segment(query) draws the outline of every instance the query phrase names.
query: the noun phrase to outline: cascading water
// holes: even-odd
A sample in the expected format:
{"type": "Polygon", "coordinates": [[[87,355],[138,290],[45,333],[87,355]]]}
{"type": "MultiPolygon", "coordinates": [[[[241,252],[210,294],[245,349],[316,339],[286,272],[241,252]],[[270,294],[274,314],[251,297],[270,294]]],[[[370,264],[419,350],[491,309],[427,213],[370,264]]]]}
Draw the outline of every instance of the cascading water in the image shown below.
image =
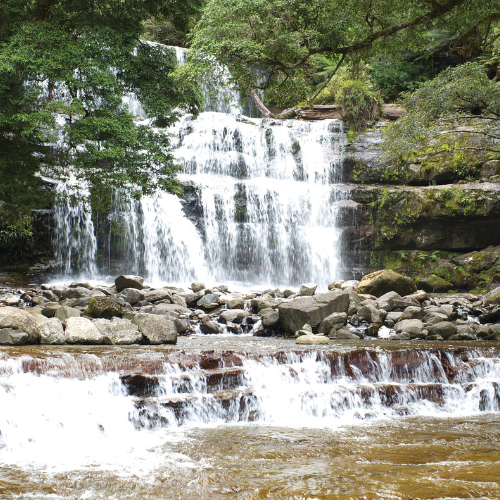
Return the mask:
{"type": "MultiPolygon", "coordinates": [[[[65,201],[60,203],[55,213],[56,223],[55,249],[63,264],[63,274],[70,276],[76,272],[76,259],[81,273],[93,278],[121,272],[142,274],[151,282],[185,283],[197,279],[251,285],[293,285],[313,281],[323,287],[339,276],[340,232],[337,226],[336,202],[343,196],[338,186],[343,145],[346,141],[341,122],[332,120],[310,123],[291,120],[283,122],[245,117],[237,96],[223,88],[216,97],[206,88],[206,109],[196,120],[185,115],[175,127],[174,154],[186,170],[179,178],[187,184],[186,202],[167,195],[146,198],[140,203],[118,197],[105,220],[92,220],[84,203],[72,208],[72,216],[65,201]],[[66,250],[73,225],[63,222],[71,217],[87,221],[79,235],[79,243],[85,250],[76,258],[66,250]]],[[[144,112],[133,96],[127,96],[125,103],[137,119],[145,120],[144,112]]],[[[186,49],[174,48],[180,64],[185,61],[186,49]]]]}

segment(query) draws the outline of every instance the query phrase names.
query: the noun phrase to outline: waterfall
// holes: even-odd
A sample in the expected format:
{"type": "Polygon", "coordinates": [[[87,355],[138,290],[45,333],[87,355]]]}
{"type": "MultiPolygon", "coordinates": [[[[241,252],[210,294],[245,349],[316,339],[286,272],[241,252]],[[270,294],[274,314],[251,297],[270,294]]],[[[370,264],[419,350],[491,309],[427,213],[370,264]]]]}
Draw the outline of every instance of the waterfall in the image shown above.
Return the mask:
{"type": "MultiPolygon", "coordinates": [[[[184,283],[201,279],[248,286],[257,285],[289,286],[314,281],[322,287],[340,277],[341,247],[341,231],[338,226],[338,203],[343,197],[340,173],[346,137],[341,121],[302,122],[297,120],[277,121],[243,116],[239,96],[223,87],[214,98],[208,87],[204,87],[206,98],[204,111],[195,120],[189,115],[183,116],[173,129],[173,153],[185,171],[179,177],[189,192],[181,200],[166,194],[147,197],[138,203],[118,193],[109,214],[91,219],[88,213],[88,205],[82,202],[71,208],[62,200],[55,211],[56,229],[54,244],[64,275],[71,276],[77,271],[72,247],[79,248],[78,270],[86,269],[88,278],[97,278],[122,272],[142,274],[150,282],[184,283]],[[70,242],[74,226],[81,228],[76,245],[70,242]],[[76,225],[67,219],[83,221],[76,225]]],[[[127,96],[123,101],[138,120],[146,119],[143,109],[133,96],[127,96]]],[[[175,48],[179,64],[184,63],[187,50],[175,48]]]]}
{"type": "Polygon", "coordinates": [[[415,416],[436,417],[466,417],[500,411],[500,362],[498,349],[400,350],[392,352],[376,350],[355,350],[341,353],[329,350],[307,351],[274,351],[268,354],[204,351],[196,353],[177,350],[166,351],[135,348],[131,357],[129,348],[115,352],[43,352],[32,354],[0,352],[0,465],[39,462],[56,467],[82,467],[95,462],[119,469],[125,460],[145,458],[172,435],[169,430],[240,422],[260,426],[335,428],[415,416]]]}

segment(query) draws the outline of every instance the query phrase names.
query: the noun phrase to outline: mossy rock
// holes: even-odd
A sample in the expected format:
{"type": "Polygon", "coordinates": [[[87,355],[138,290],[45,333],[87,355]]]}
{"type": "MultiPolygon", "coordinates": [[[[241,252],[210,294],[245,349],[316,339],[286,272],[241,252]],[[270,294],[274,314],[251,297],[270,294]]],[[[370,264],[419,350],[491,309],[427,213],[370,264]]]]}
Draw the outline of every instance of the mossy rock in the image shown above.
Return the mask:
{"type": "Polygon", "coordinates": [[[447,292],[455,287],[452,283],[434,274],[431,275],[426,277],[421,277],[417,279],[417,286],[427,292],[437,292],[435,293],[447,292]]]}
{"type": "Polygon", "coordinates": [[[108,297],[95,297],[91,299],[91,300],[86,310],[86,314],[94,318],[103,318],[122,317],[124,312],[122,306],[118,303],[112,299],[108,297]]]}

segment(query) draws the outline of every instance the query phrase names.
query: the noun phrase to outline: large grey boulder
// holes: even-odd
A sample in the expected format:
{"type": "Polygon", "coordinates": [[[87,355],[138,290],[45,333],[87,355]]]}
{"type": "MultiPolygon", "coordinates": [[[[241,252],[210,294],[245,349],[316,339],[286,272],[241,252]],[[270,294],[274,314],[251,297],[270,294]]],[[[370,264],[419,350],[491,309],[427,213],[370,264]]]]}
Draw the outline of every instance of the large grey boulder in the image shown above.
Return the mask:
{"type": "Polygon", "coordinates": [[[446,321],[442,321],[431,325],[428,329],[430,335],[440,335],[444,339],[446,339],[457,333],[457,327],[453,323],[446,321]]]}
{"type": "Polygon", "coordinates": [[[396,292],[402,296],[408,295],[414,293],[417,289],[415,282],[412,278],[405,276],[388,269],[384,269],[367,275],[362,277],[357,288],[357,292],[363,294],[370,294],[379,297],[391,291],[396,292]]]}
{"type": "Polygon", "coordinates": [[[40,324],[38,330],[40,337],[40,343],[43,344],[59,345],[64,344],[66,340],[66,336],[63,327],[62,323],[59,319],[55,318],[50,318],[45,320],[45,322],[40,324]]]}
{"type": "Polygon", "coordinates": [[[103,343],[109,345],[124,345],[139,344],[143,339],[142,333],[139,330],[138,326],[128,319],[115,318],[111,321],[104,319],[96,319],[93,323],[103,336],[103,343]]]}
{"type": "Polygon", "coordinates": [[[244,305],[244,299],[242,298],[236,297],[238,298],[232,298],[228,300],[227,300],[226,304],[228,309],[243,309],[244,305]]]}
{"type": "Polygon", "coordinates": [[[71,317],[66,320],[66,327],[65,331],[66,335],[66,342],[74,344],[103,344],[103,336],[96,327],[89,319],[81,317],[71,317]]]}
{"type": "Polygon", "coordinates": [[[329,292],[309,297],[301,297],[279,305],[278,309],[279,311],[281,325],[286,332],[294,333],[307,323],[314,327],[318,326],[325,318],[335,312],[347,312],[349,305],[349,293],[337,289],[329,292]]]}
{"type": "Polygon", "coordinates": [[[218,306],[219,295],[213,294],[208,294],[206,295],[205,295],[197,301],[197,305],[198,307],[211,308],[218,306]]]}
{"type": "Polygon", "coordinates": [[[177,329],[174,321],[161,316],[147,315],[140,319],[138,325],[140,331],[148,343],[157,345],[162,344],[175,344],[177,341],[177,329]]]}
{"type": "Polygon", "coordinates": [[[262,318],[262,323],[264,327],[272,327],[278,324],[280,317],[279,313],[276,309],[268,308],[260,311],[259,311],[258,315],[262,318]]]}
{"type": "Polygon", "coordinates": [[[144,278],[138,276],[126,275],[121,275],[115,279],[115,285],[117,292],[121,292],[123,290],[127,288],[131,288],[141,290],[144,288],[144,278]]]}
{"type": "Polygon", "coordinates": [[[399,322],[395,325],[395,329],[397,333],[409,333],[412,339],[414,335],[415,336],[420,334],[424,328],[422,321],[418,319],[407,319],[399,322]]]}
{"type": "Polygon", "coordinates": [[[205,289],[206,288],[204,283],[200,282],[193,282],[191,285],[191,289],[192,289],[194,293],[200,292],[200,291],[205,289]]]}
{"type": "Polygon", "coordinates": [[[337,339],[342,340],[358,340],[364,336],[359,332],[346,326],[345,326],[335,331],[330,333],[329,338],[337,339]]]}
{"type": "Polygon", "coordinates": [[[187,315],[191,314],[191,310],[187,308],[177,304],[159,303],[154,306],[151,311],[151,314],[169,316],[176,317],[182,314],[186,314],[187,315]]]}
{"type": "Polygon", "coordinates": [[[138,302],[144,300],[144,294],[139,290],[132,288],[126,288],[122,290],[122,296],[126,302],[133,306],[134,305],[138,302]]]}
{"type": "Polygon", "coordinates": [[[103,318],[122,317],[124,312],[122,306],[116,301],[109,297],[95,297],[91,299],[91,300],[85,313],[94,318],[103,318]]]}
{"type": "Polygon", "coordinates": [[[166,289],[160,288],[162,289],[156,289],[144,292],[144,300],[148,301],[153,303],[161,301],[165,301],[172,302],[172,293],[166,289]]]}
{"type": "Polygon", "coordinates": [[[344,290],[349,294],[349,305],[347,313],[349,317],[350,316],[351,316],[357,312],[357,311],[361,306],[361,301],[357,292],[354,287],[352,287],[341,288],[344,290]]]}
{"type": "Polygon", "coordinates": [[[49,318],[54,316],[56,311],[61,307],[58,302],[48,302],[43,305],[42,310],[41,312],[44,316],[49,318]]]}
{"type": "Polygon", "coordinates": [[[365,304],[358,310],[357,314],[359,318],[364,320],[369,323],[381,323],[381,316],[379,310],[374,305],[370,304],[365,304]]]}
{"type": "Polygon", "coordinates": [[[28,334],[27,343],[38,343],[39,339],[38,328],[38,323],[32,315],[20,309],[13,307],[8,306],[0,308],[0,328],[10,328],[16,330],[20,330],[28,334]]]}
{"type": "Polygon", "coordinates": [[[25,345],[28,341],[28,334],[22,330],[10,328],[0,328],[0,345],[14,346],[19,345],[25,345]]]}
{"type": "Polygon", "coordinates": [[[210,320],[204,322],[200,325],[200,329],[202,333],[209,334],[219,334],[223,332],[222,328],[216,321],[209,319],[210,320]]]}
{"type": "Polygon", "coordinates": [[[76,287],[72,288],[68,287],[69,288],[64,288],[62,294],[61,298],[64,299],[78,299],[90,296],[92,292],[88,289],[83,287],[76,287]]]}

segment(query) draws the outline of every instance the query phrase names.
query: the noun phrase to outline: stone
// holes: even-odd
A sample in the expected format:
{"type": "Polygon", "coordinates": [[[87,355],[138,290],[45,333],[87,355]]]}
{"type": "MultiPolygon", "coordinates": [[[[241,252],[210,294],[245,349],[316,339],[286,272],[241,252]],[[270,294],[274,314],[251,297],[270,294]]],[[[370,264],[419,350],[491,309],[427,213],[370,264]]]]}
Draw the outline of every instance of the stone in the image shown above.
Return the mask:
{"type": "Polygon", "coordinates": [[[81,315],[80,310],[71,307],[65,306],[60,306],[55,312],[54,317],[61,321],[65,321],[67,319],[71,317],[80,317],[81,315]]]}
{"type": "Polygon", "coordinates": [[[20,306],[18,305],[22,302],[21,301],[20,297],[15,296],[9,297],[3,301],[8,306],[20,306]]]}
{"type": "MultiPolygon", "coordinates": [[[[31,303],[35,306],[42,305],[47,302],[49,300],[42,296],[36,296],[32,298],[31,303]]],[[[9,305],[9,304],[6,300],[7,305],[9,305]]]]}
{"type": "Polygon", "coordinates": [[[300,297],[279,305],[280,323],[285,332],[293,333],[298,330],[306,323],[314,327],[318,326],[324,318],[335,312],[347,312],[349,305],[349,294],[341,290],[334,290],[329,292],[308,297],[300,297]]]}
{"type": "Polygon", "coordinates": [[[122,297],[123,297],[125,301],[133,306],[138,302],[144,300],[144,295],[140,290],[133,288],[126,288],[121,291],[122,297]]]}
{"type": "Polygon", "coordinates": [[[272,327],[278,324],[280,316],[279,317],[279,313],[276,309],[268,308],[260,311],[259,311],[258,315],[262,318],[262,322],[264,327],[272,327]]]}
{"type": "Polygon", "coordinates": [[[285,289],[283,293],[284,297],[287,298],[293,295],[294,295],[295,292],[294,291],[289,289],[285,289]]]}
{"type": "Polygon", "coordinates": [[[392,308],[392,302],[396,299],[401,299],[401,296],[396,292],[391,291],[391,292],[386,293],[380,297],[376,300],[376,306],[379,310],[380,309],[382,308],[389,312],[392,308]]]}
{"type": "Polygon", "coordinates": [[[171,292],[165,289],[161,288],[162,289],[156,289],[144,292],[144,300],[153,303],[161,301],[165,301],[172,302],[172,296],[171,292]]]}
{"type": "Polygon", "coordinates": [[[385,293],[393,291],[402,296],[414,293],[417,289],[416,285],[413,279],[409,277],[400,274],[388,269],[384,269],[367,275],[362,277],[358,285],[357,293],[371,294],[377,297],[384,295],[385,293]]]}
{"type": "Polygon", "coordinates": [[[442,321],[431,325],[428,329],[430,335],[438,335],[445,339],[457,333],[457,327],[453,323],[446,321],[442,321]]]}
{"type": "Polygon", "coordinates": [[[367,323],[381,323],[381,316],[378,309],[374,305],[368,304],[364,305],[358,310],[357,315],[360,319],[364,319],[367,323]]]}
{"type": "Polygon", "coordinates": [[[184,314],[190,315],[191,310],[187,308],[177,304],[163,303],[157,303],[151,310],[151,314],[160,315],[170,316],[175,317],[184,314]]]}
{"type": "Polygon", "coordinates": [[[448,316],[446,314],[432,311],[425,314],[422,319],[423,322],[430,325],[444,321],[448,320],[448,316]]]}
{"type": "Polygon", "coordinates": [[[450,282],[434,274],[427,276],[418,278],[417,283],[418,287],[422,288],[424,291],[429,292],[439,293],[446,292],[455,288],[455,286],[450,282]]]}
{"type": "Polygon", "coordinates": [[[91,291],[86,288],[82,287],[69,288],[68,286],[68,288],[64,288],[61,297],[63,299],[77,299],[90,296],[91,295],[91,291]]]}
{"type": "Polygon", "coordinates": [[[87,282],[73,282],[68,286],[71,288],[78,288],[80,287],[85,288],[89,290],[92,290],[93,288],[91,284],[87,282]]]}
{"type": "Polygon", "coordinates": [[[58,302],[50,302],[44,304],[42,310],[42,315],[46,316],[47,317],[53,317],[58,309],[61,307],[58,302]]]}
{"type": "Polygon", "coordinates": [[[321,335],[301,335],[303,336],[299,336],[296,340],[296,344],[303,345],[321,345],[328,344],[329,338],[325,336],[321,335]]]}
{"type": "Polygon", "coordinates": [[[197,305],[198,307],[211,308],[218,306],[218,302],[219,296],[215,294],[209,294],[205,295],[197,301],[197,305]]]}
{"type": "Polygon", "coordinates": [[[350,316],[356,313],[357,311],[361,306],[361,301],[357,292],[354,288],[348,287],[344,289],[348,294],[349,296],[349,305],[347,313],[349,317],[350,316]]]}
{"type": "Polygon", "coordinates": [[[423,315],[423,312],[422,308],[414,306],[409,306],[404,309],[404,313],[408,318],[413,319],[421,319],[423,315]]]}
{"type": "Polygon", "coordinates": [[[103,336],[92,322],[91,320],[81,317],[69,317],[66,321],[66,326],[65,330],[66,338],[66,342],[73,344],[103,344],[103,336]]]}
{"type": "Polygon", "coordinates": [[[230,322],[229,321],[226,325],[227,330],[232,333],[236,334],[240,334],[243,333],[241,326],[235,324],[230,322]]]}
{"type": "Polygon", "coordinates": [[[473,333],[469,332],[465,332],[463,333],[457,333],[447,338],[447,340],[454,341],[472,340],[476,339],[473,333]]]}
{"type": "Polygon", "coordinates": [[[60,345],[65,343],[66,339],[66,335],[64,331],[62,323],[59,319],[54,317],[54,318],[45,319],[44,323],[41,323],[39,326],[38,332],[40,336],[40,343],[43,344],[60,345]]]}
{"type": "Polygon", "coordinates": [[[441,341],[445,340],[439,335],[428,335],[426,338],[426,340],[431,341],[441,341]]]}
{"type": "Polygon", "coordinates": [[[407,320],[402,320],[398,322],[395,326],[396,333],[406,333],[410,334],[411,339],[422,332],[424,328],[424,325],[422,321],[418,319],[405,319],[407,320]]]}
{"type": "Polygon", "coordinates": [[[228,300],[226,303],[228,309],[243,309],[244,307],[244,299],[242,298],[235,298],[228,300]]]}
{"type": "Polygon", "coordinates": [[[200,282],[193,282],[191,285],[191,289],[192,289],[194,293],[196,293],[206,288],[204,283],[200,282]]]}
{"type": "Polygon", "coordinates": [[[204,322],[200,325],[200,329],[203,333],[208,334],[219,334],[223,332],[222,328],[216,321],[212,320],[207,320],[209,321],[204,322]]]}
{"type": "Polygon", "coordinates": [[[343,326],[344,326],[347,320],[347,313],[343,312],[335,312],[323,319],[320,324],[318,328],[318,333],[329,334],[331,333],[332,329],[336,331],[343,326]]]}
{"type": "Polygon", "coordinates": [[[500,174],[500,160],[490,160],[486,162],[485,162],[481,168],[480,175],[481,178],[487,178],[495,176],[500,174]]]}
{"type": "Polygon", "coordinates": [[[123,309],[121,305],[114,300],[108,297],[95,297],[91,299],[91,300],[85,313],[94,318],[102,318],[123,317],[123,309]]]}
{"type": "Polygon", "coordinates": [[[391,336],[391,337],[388,338],[391,340],[409,340],[412,338],[412,334],[411,334],[407,332],[402,332],[391,336]]]}
{"type": "Polygon", "coordinates": [[[341,283],[340,288],[343,290],[350,288],[350,289],[357,290],[357,288],[359,284],[359,280],[348,280],[341,283]]]}
{"type": "Polygon", "coordinates": [[[144,288],[144,278],[138,276],[126,275],[121,275],[115,279],[115,286],[118,293],[127,288],[131,288],[141,290],[144,288]]]}
{"type": "Polygon", "coordinates": [[[34,317],[21,309],[13,307],[7,306],[0,308],[0,329],[9,328],[15,330],[20,330],[27,333],[28,335],[27,343],[38,343],[39,339],[38,328],[38,324],[34,317]]]}
{"type": "Polygon", "coordinates": [[[393,323],[397,323],[399,321],[405,319],[409,319],[409,317],[403,312],[389,312],[386,317],[384,321],[393,321],[393,323]]]}
{"type": "Polygon", "coordinates": [[[299,296],[313,296],[316,290],[317,286],[317,284],[309,283],[308,283],[301,285],[301,286],[298,293],[299,296]]]}
{"type": "Polygon", "coordinates": [[[128,319],[122,318],[115,318],[111,321],[104,319],[96,319],[93,323],[103,336],[103,344],[110,345],[127,345],[138,344],[143,341],[142,333],[139,331],[138,326],[128,319]]]}
{"type": "Polygon", "coordinates": [[[496,305],[500,304],[500,287],[497,287],[485,295],[483,301],[484,305],[496,305]]]}
{"type": "Polygon", "coordinates": [[[139,320],[139,329],[148,343],[157,345],[162,344],[176,344],[178,333],[175,324],[173,320],[169,320],[164,317],[155,315],[147,315],[139,320]]]}
{"type": "Polygon", "coordinates": [[[29,336],[26,332],[18,329],[8,328],[0,328],[0,345],[16,346],[17,345],[24,345],[28,342],[29,336]]]}
{"type": "Polygon", "coordinates": [[[220,315],[220,319],[227,323],[227,322],[236,323],[241,323],[246,317],[251,316],[250,312],[240,309],[234,309],[230,310],[223,311],[220,315]]]}
{"type": "Polygon", "coordinates": [[[329,334],[329,338],[335,338],[341,340],[358,340],[362,338],[363,336],[361,333],[356,330],[352,329],[348,327],[343,327],[339,329],[334,333],[329,334]]]}
{"type": "Polygon", "coordinates": [[[184,297],[174,293],[172,296],[172,304],[176,304],[185,308],[187,308],[187,302],[184,297]]]}

